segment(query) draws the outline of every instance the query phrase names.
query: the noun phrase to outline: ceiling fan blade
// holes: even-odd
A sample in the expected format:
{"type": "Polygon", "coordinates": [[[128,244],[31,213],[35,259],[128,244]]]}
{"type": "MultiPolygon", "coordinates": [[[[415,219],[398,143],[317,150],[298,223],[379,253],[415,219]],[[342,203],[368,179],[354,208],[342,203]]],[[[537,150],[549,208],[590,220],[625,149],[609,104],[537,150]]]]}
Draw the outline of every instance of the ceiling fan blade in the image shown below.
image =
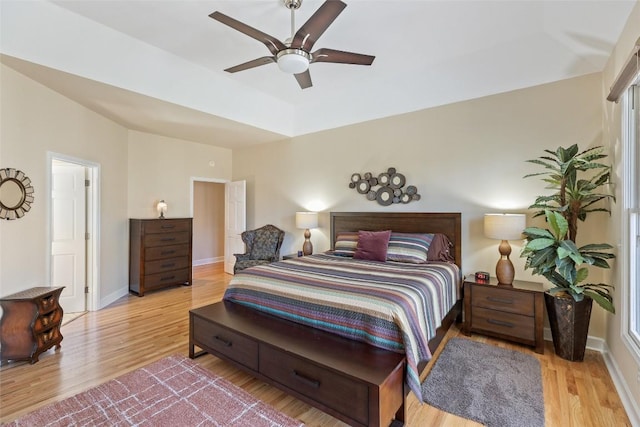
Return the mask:
{"type": "Polygon", "coordinates": [[[331,49],[321,48],[312,54],[312,62],[321,62],[338,63],[362,65],[371,65],[375,58],[375,56],[368,55],[348,52],[331,49]]]}
{"type": "Polygon", "coordinates": [[[296,33],[291,44],[291,48],[299,48],[309,51],[324,32],[343,10],[347,5],[341,1],[337,0],[327,0],[309,19],[296,33]]]}
{"type": "Polygon", "coordinates": [[[309,70],[307,69],[305,72],[297,74],[294,75],[299,84],[301,88],[301,89],[305,89],[311,87],[312,83],[309,70]]]}
{"type": "Polygon", "coordinates": [[[233,73],[264,65],[276,62],[276,57],[266,56],[249,61],[245,63],[241,64],[225,69],[226,72],[233,73]]]}
{"type": "Polygon", "coordinates": [[[269,35],[219,12],[217,11],[210,14],[209,17],[218,21],[259,41],[267,47],[273,55],[276,55],[279,50],[286,49],[286,46],[280,41],[274,37],[269,35]]]}

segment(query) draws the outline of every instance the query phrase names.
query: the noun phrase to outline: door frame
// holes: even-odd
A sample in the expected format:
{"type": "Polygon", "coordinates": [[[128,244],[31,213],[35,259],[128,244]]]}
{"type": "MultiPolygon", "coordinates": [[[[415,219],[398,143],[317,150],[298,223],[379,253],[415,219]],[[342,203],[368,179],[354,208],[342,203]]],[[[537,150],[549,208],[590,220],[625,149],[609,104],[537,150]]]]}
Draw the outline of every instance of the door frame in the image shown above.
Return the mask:
{"type": "Polygon", "coordinates": [[[50,283],[52,271],[51,260],[52,231],[53,227],[51,194],[52,190],[52,160],[58,160],[64,162],[76,164],[85,167],[87,178],[91,183],[87,189],[86,206],[86,225],[89,238],[86,247],[86,285],[88,289],[86,300],[86,309],[93,312],[99,308],[99,279],[100,267],[99,263],[100,255],[100,226],[100,164],[60,153],[47,151],[47,170],[46,188],[47,199],[46,208],[47,225],[46,230],[47,240],[45,260],[47,279],[50,283]]]}
{"type": "Polygon", "coordinates": [[[190,182],[190,189],[189,187],[190,195],[190,217],[193,218],[194,214],[194,188],[195,182],[205,182],[212,183],[227,184],[231,182],[230,180],[212,178],[198,177],[191,177],[190,182]]]}

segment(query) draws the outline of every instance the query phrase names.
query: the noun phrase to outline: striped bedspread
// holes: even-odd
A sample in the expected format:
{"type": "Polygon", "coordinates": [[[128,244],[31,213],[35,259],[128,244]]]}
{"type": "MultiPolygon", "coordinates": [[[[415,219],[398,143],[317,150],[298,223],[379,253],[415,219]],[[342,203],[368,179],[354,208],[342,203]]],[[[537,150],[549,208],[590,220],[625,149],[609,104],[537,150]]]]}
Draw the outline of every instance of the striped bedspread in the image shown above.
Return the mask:
{"type": "Polygon", "coordinates": [[[293,321],[321,329],[396,352],[405,352],[407,356],[407,371],[406,382],[414,393],[421,399],[418,364],[431,358],[427,342],[434,336],[444,317],[456,302],[459,283],[459,269],[455,264],[436,262],[425,264],[414,264],[395,262],[382,263],[324,254],[317,254],[250,268],[239,272],[231,281],[223,298],[293,321]]]}

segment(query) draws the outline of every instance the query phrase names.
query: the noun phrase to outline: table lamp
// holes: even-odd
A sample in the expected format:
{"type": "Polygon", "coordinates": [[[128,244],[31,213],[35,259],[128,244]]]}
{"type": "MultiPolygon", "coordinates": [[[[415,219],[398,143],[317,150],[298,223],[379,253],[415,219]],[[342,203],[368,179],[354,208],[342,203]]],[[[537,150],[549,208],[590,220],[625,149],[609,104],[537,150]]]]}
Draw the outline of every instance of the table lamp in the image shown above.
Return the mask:
{"type": "Polygon", "coordinates": [[[300,229],[305,229],[304,235],[305,239],[303,246],[303,255],[311,255],[313,250],[312,244],[310,240],[310,228],[316,228],[318,225],[318,216],[317,212],[296,212],[296,227],[300,229]]]}
{"type": "Polygon", "coordinates": [[[512,286],[513,281],[515,274],[514,267],[509,258],[511,251],[511,247],[508,240],[516,240],[522,238],[522,233],[526,225],[526,216],[523,214],[484,214],[484,232],[485,236],[492,239],[501,240],[499,247],[499,252],[501,256],[496,266],[496,275],[499,285],[512,286]]]}
{"type": "Polygon", "coordinates": [[[157,204],[156,207],[157,211],[159,214],[159,219],[165,219],[165,217],[164,215],[167,211],[167,205],[165,201],[164,200],[160,200],[157,204]]]}

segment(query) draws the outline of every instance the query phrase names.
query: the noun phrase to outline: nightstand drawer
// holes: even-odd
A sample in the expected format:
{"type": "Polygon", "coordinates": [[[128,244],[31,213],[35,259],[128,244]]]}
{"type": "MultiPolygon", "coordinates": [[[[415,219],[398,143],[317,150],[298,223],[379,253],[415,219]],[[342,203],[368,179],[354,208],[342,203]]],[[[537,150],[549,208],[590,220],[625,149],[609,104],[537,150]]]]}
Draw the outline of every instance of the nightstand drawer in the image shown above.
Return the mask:
{"type": "Polygon", "coordinates": [[[472,305],[475,307],[482,307],[488,309],[501,311],[529,316],[534,316],[534,293],[520,292],[509,289],[502,289],[495,287],[473,286],[471,291],[473,295],[472,298],[472,305]]]}
{"type": "Polygon", "coordinates": [[[490,332],[531,341],[535,341],[535,323],[533,317],[482,308],[480,307],[474,307],[471,320],[471,325],[474,330],[482,330],[490,332]]]}

